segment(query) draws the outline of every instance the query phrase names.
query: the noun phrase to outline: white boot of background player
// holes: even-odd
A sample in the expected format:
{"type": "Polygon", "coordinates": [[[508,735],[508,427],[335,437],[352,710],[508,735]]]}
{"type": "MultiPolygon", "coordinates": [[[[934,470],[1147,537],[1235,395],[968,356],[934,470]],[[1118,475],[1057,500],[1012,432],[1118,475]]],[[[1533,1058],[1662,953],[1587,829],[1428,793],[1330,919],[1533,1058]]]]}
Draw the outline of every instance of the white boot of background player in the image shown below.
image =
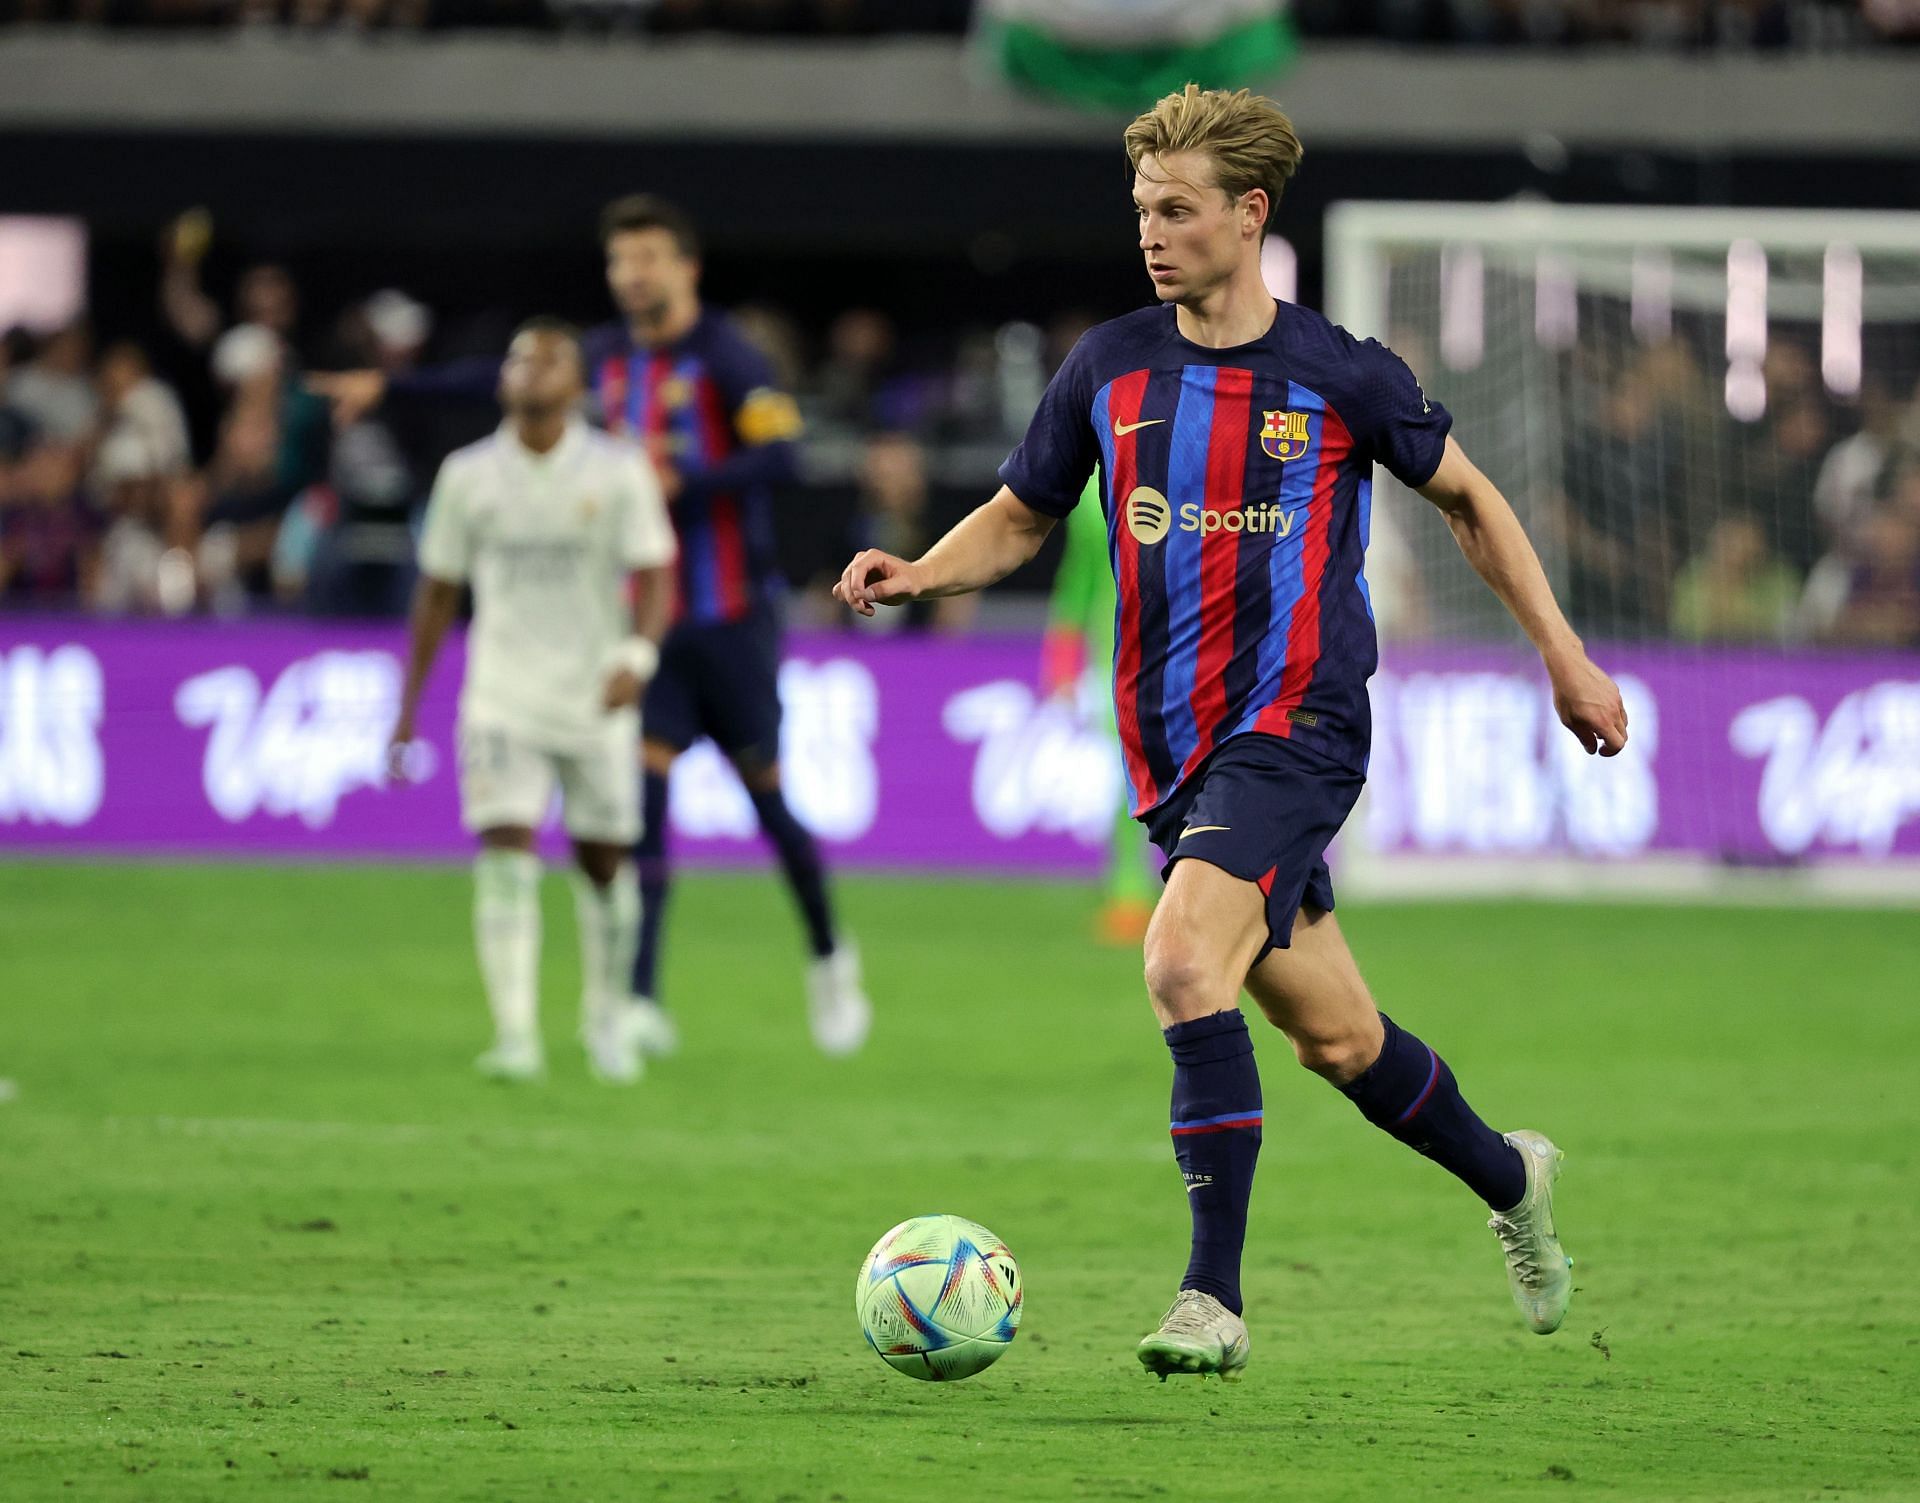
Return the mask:
{"type": "Polygon", "coordinates": [[[643,1056],[649,1058],[664,1058],[677,1053],[680,1044],[677,1024],[669,1011],[651,998],[635,994],[629,998],[627,1004],[629,1022],[643,1056]]]}
{"type": "Polygon", "coordinates": [[[621,862],[607,888],[598,887],[582,873],[575,873],[575,892],[582,964],[581,1035],[592,1074],[609,1084],[629,1084],[639,1079],[643,1069],[640,1036],[625,994],[632,967],[639,915],[639,897],[632,864],[621,862]]]}
{"type": "Polygon", "coordinates": [[[817,1047],[830,1057],[843,1057],[857,1052],[865,1042],[871,1025],[871,1004],[863,990],[858,949],[849,939],[842,937],[830,954],[812,961],[807,976],[810,1027],[817,1047]]]}

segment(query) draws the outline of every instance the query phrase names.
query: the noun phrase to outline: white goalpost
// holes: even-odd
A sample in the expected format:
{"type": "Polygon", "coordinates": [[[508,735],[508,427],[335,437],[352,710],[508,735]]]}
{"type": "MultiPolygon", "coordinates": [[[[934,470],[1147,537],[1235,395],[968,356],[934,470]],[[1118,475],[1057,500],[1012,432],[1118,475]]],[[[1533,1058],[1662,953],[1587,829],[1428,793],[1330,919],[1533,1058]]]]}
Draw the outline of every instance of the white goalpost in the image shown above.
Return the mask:
{"type": "Polygon", "coordinates": [[[1385,202],[1338,204],[1328,218],[1328,316],[1392,345],[1455,418],[1454,436],[1514,503],[1576,628],[1623,688],[1633,728],[1628,753],[1605,763],[1585,757],[1555,721],[1538,662],[1423,500],[1378,470],[1372,495],[1369,577],[1381,642],[1370,788],[1342,850],[1348,881],[1375,892],[1684,893],[1792,901],[1819,893],[1909,901],[1920,896],[1920,214],[1385,202]]]}

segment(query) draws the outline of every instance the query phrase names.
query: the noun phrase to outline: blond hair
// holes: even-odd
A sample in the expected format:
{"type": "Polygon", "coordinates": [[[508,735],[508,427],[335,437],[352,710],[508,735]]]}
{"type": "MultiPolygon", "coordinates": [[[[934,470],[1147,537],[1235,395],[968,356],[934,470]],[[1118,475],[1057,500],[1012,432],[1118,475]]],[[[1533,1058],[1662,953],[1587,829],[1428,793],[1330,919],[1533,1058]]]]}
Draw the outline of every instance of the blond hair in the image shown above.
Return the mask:
{"type": "Polygon", "coordinates": [[[1128,126],[1124,138],[1128,158],[1136,171],[1147,154],[1161,159],[1178,152],[1204,152],[1214,164],[1217,184],[1233,200],[1258,187],[1267,193],[1269,220],[1278,204],[1284,187],[1300,164],[1304,151],[1289,117],[1271,100],[1248,91],[1205,90],[1190,82],[1182,91],[1166,95],[1128,126]]]}

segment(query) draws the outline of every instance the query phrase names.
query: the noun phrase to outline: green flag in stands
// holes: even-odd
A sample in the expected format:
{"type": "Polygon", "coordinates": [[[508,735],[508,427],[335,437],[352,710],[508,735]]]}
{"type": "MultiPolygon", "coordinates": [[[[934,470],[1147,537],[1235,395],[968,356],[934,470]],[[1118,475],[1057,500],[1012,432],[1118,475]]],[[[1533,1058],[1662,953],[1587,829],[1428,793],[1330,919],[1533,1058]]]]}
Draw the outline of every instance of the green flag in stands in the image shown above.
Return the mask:
{"type": "Polygon", "coordinates": [[[1140,109],[1191,81],[1213,89],[1265,84],[1290,63],[1297,47],[1284,0],[981,0],[976,38],[997,69],[1015,85],[1094,108],[1140,109]]]}

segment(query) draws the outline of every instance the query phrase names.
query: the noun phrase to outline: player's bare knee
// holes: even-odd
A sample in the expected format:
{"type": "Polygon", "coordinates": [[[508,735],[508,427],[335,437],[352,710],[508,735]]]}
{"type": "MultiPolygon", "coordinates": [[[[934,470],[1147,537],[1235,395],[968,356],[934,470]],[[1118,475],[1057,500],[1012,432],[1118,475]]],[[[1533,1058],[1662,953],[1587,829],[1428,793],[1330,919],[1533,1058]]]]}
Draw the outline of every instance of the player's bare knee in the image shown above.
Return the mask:
{"type": "Polygon", "coordinates": [[[594,886],[605,889],[614,881],[625,853],[621,847],[597,843],[580,843],[575,846],[576,861],[581,871],[594,886]]]}
{"type": "Polygon", "coordinates": [[[1177,1022],[1210,1015],[1232,1005],[1236,990],[1222,980],[1215,965],[1209,964],[1198,948],[1178,937],[1168,938],[1150,934],[1146,947],[1145,976],[1148,993],[1156,1014],[1166,1022],[1177,1022]]]}

